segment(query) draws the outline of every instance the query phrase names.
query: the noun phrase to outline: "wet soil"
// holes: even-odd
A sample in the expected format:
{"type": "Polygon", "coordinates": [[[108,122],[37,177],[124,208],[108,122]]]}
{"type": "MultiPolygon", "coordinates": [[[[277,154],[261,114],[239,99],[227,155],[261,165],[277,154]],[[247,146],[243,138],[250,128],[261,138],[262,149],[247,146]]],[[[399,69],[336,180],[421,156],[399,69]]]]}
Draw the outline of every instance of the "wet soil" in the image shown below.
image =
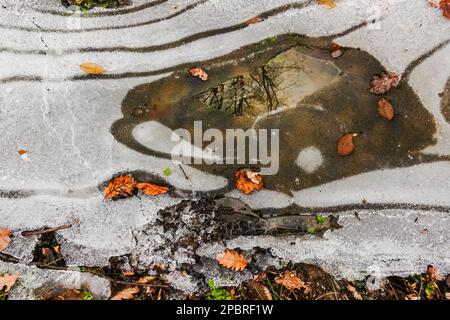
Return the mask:
{"type": "MultiPolygon", "coordinates": [[[[122,108],[123,118],[112,125],[111,132],[118,141],[141,153],[170,159],[170,154],[139,142],[133,133],[138,126],[155,121],[173,130],[185,128],[193,135],[193,125],[195,120],[203,120],[203,128],[216,128],[223,132],[227,129],[248,128],[280,129],[280,169],[276,175],[265,177],[265,188],[288,193],[368,171],[398,167],[404,167],[437,159],[419,154],[422,149],[435,143],[433,137],[436,127],[433,117],[424,107],[412,88],[405,81],[385,96],[395,107],[395,118],[390,123],[377,114],[377,103],[380,97],[367,92],[373,75],[384,71],[384,67],[372,56],[358,49],[347,49],[339,59],[331,59],[330,51],[331,40],[311,38],[293,35],[286,35],[243,48],[225,57],[195,64],[206,70],[210,76],[207,83],[188,76],[188,70],[180,70],[169,77],[149,84],[141,85],[131,90],[123,101],[122,108]],[[205,100],[209,93],[214,92],[221,87],[230,87],[238,79],[260,72],[273,60],[290,49],[339,69],[338,79],[304,97],[293,107],[282,108],[273,113],[268,110],[247,113],[221,110],[205,100]],[[311,146],[320,151],[321,164],[312,172],[298,166],[296,160],[301,151],[311,146]],[[350,157],[339,156],[336,151],[336,142],[344,133],[361,133],[355,140],[356,148],[350,157]]],[[[244,165],[214,165],[198,164],[194,167],[203,171],[226,177],[230,182],[229,189],[233,188],[234,172],[244,165]]],[[[229,97],[230,88],[222,96],[229,97]]],[[[153,140],[162,139],[160,135],[155,135],[153,140]]],[[[263,167],[259,164],[252,167],[263,167]]]]}
{"type": "Polygon", "coordinates": [[[441,104],[441,110],[444,117],[449,124],[450,122],[450,79],[449,79],[444,90],[440,96],[442,97],[441,104]]]}
{"type": "Polygon", "coordinates": [[[175,240],[180,234],[183,229],[187,233],[177,241],[172,242],[176,248],[181,247],[194,246],[209,242],[232,239],[241,236],[270,235],[303,235],[313,233],[320,236],[327,230],[333,230],[341,227],[337,222],[338,218],[333,215],[319,219],[314,215],[301,213],[291,208],[275,215],[271,210],[254,210],[239,199],[227,197],[206,197],[196,200],[185,200],[174,206],[165,209],[158,212],[158,224],[163,226],[164,233],[173,232],[175,240]]]}
{"type": "Polygon", "coordinates": [[[35,247],[33,251],[33,258],[32,263],[40,267],[62,267],[67,266],[62,255],[61,248],[56,236],[57,235],[54,231],[50,233],[47,233],[40,236],[38,242],[35,247]]]}
{"type": "Polygon", "coordinates": [[[265,300],[269,297],[275,300],[444,300],[450,289],[446,283],[450,276],[444,277],[438,281],[430,278],[429,274],[425,273],[404,278],[394,276],[383,279],[377,279],[369,277],[361,281],[350,282],[345,279],[336,279],[320,268],[313,265],[301,263],[297,264],[290,264],[283,268],[279,269],[271,267],[255,276],[255,280],[246,283],[235,290],[237,299],[248,300],[265,300]],[[277,282],[277,278],[286,274],[300,278],[303,283],[303,287],[290,290],[277,282]],[[374,290],[368,289],[373,281],[381,281],[379,288],[374,290]]]}

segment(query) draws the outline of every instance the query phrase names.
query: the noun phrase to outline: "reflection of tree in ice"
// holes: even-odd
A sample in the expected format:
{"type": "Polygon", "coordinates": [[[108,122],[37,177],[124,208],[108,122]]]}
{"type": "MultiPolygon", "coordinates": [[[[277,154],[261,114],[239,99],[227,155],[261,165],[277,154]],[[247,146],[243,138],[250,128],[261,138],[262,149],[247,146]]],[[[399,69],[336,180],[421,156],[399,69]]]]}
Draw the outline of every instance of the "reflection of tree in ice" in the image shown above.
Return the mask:
{"type": "Polygon", "coordinates": [[[238,116],[247,115],[254,116],[263,113],[273,111],[278,107],[277,88],[274,83],[274,79],[281,70],[279,68],[275,68],[268,66],[262,66],[250,73],[232,78],[217,86],[210,89],[205,93],[202,93],[200,98],[202,102],[214,109],[226,112],[238,116]]]}
{"type": "Polygon", "coordinates": [[[339,73],[339,69],[332,65],[320,60],[308,57],[295,49],[290,49],[278,55],[269,61],[266,65],[257,67],[251,71],[226,80],[217,86],[211,88],[200,94],[200,101],[213,109],[228,113],[235,116],[255,117],[268,114],[286,107],[296,107],[298,102],[304,97],[315,92],[337,80],[339,73]]]}

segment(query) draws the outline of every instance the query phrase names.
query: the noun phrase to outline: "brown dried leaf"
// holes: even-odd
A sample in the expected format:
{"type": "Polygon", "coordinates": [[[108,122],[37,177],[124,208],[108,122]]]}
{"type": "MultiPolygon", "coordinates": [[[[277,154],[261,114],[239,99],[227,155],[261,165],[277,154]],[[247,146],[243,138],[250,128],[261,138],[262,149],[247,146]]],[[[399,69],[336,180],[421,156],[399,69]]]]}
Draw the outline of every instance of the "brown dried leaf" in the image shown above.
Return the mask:
{"type": "Polygon", "coordinates": [[[169,188],[168,187],[160,186],[154,184],[148,183],[138,183],[137,182],[136,187],[140,190],[145,194],[151,196],[155,196],[161,194],[167,193],[169,190],[169,188]]]}
{"type": "Polygon", "coordinates": [[[257,281],[256,282],[265,280],[267,277],[267,273],[263,271],[253,276],[253,281],[257,281]]]}
{"type": "Polygon", "coordinates": [[[267,287],[260,283],[255,281],[251,281],[248,283],[248,287],[254,291],[256,295],[256,297],[262,300],[273,300],[272,294],[271,293],[267,287]]]}
{"type": "Polygon", "coordinates": [[[338,154],[342,156],[346,156],[350,155],[353,151],[355,147],[353,140],[353,138],[358,135],[357,134],[351,133],[343,135],[338,141],[337,146],[337,148],[338,154]]]}
{"type": "Polygon", "coordinates": [[[80,65],[80,69],[84,71],[84,72],[88,74],[95,75],[103,74],[106,70],[101,66],[95,63],[84,63],[80,65]]]}
{"type": "Polygon", "coordinates": [[[400,83],[398,75],[392,72],[382,72],[382,73],[378,75],[374,75],[372,80],[371,83],[371,87],[368,91],[375,94],[384,94],[391,90],[393,88],[397,87],[400,83]]]}
{"type": "Polygon", "coordinates": [[[141,284],[146,284],[156,279],[156,276],[146,276],[142,277],[136,281],[134,282],[141,284]]]}
{"type": "Polygon", "coordinates": [[[84,300],[83,297],[83,293],[81,290],[71,289],[66,289],[63,294],[53,298],[50,298],[50,300],[58,300],[75,301],[79,301],[84,300]]]}
{"type": "Polygon", "coordinates": [[[52,256],[52,252],[50,248],[44,247],[45,248],[41,248],[41,252],[43,256],[48,257],[52,256]]]}
{"type": "Polygon", "coordinates": [[[335,2],[332,0],[318,0],[320,3],[321,4],[326,7],[330,9],[335,8],[336,6],[335,2]]]}
{"type": "Polygon", "coordinates": [[[235,271],[240,271],[244,270],[247,266],[247,262],[244,256],[233,250],[225,250],[225,252],[221,254],[219,254],[216,258],[219,264],[229,269],[231,269],[235,271]]]}
{"type": "Polygon", "coordinates": [[[198,67],[194,67],[189,70],[189,72],[191,76],[200,78],[203,81],[207,81],[208,79],[208,75],[202,68],[198,67]]]}
{"type": "Polygon", "coordinates": [[[448,0],[441,0],[439,6],[442,9],[444,17],[450,19],[450,1],[448,0]]]}
{"type": "Polygon", "coordinates": [[[119,292],[110,299],[111,300],[131,300],[135,299],[135,294],[139,293],[139,291],[140,291],[138,287],[131,287],[129,288],[123,289],[123,290],[119,292]]]}
{"type": "Polygon", "coordinates": [[[262,175],[258,172],[251,171],[250,169],[239,169],[235,174],[236,178],[235,187],[239,190],[245,194],[249,194],[255,190],[258,191],[263,188],[263,179],[262,175]]]}
{"type": "Polygon", "coordinates": [[[352,295],[353,299],[358,300],[363,300],[363,299],[361,295],[351,284],[347,284],[347,291],[352,295]]]}
{"type": "Polygon", "coordinates": [[[19,273],[15,273],[11,275],[7,274],[0,276],[0,290],[1,290],[5,287],[6,287],[5,290],[6,294],[11,289],[16,282],[20,274],[19,273]]]}
{"type": "Polygon", "coordinates": [[[427,0],[428,3],[430,7],[436,8],[440,7],[439,6],[436,1],[437,0],[427,0]]]}
{"type": "Polygon", "coordinates": [[[57,255],[61,255],[61,248],[58,244],[57,246],[53,247],[54,250],[57,255]]]}
{"type": "Polygon", "coordinates": [[[427,274],[430,280],[430,281],[435,282],[439,280],[440,279],[439,270],[433,266],[432,265],[428,265],[427,270],[427,274]]]}
{"type": "Polygon", "coordinates": [[[378,112],[381,116],[389,121],[391,121],[394,117],[394,109],[392,105],[387,99],[383,98],[381,98],[378,102],[378,109],[377,107],[378,112]]]}
{"type": "Polygon", "coordinates": [[[331,53],[331,57],[335,59],[336,59],[342,55],[344,51],[344,49],[339,45],[335,43],[332,43],[330,49],[331,53]]]}
{"type": "Polygon", "coordinates": [[[260,16],[256,16],[252,18],[247,21],[246,22],[247,26],[248,25],[256,24],[263,21],[263,18],[260,16]]]}
{"type": "Polygon", "coordinates": [[[289,272],[285,272],[282,276],[278,276],[275,278],[275,282],[280,285],[282,285],[291,291],[296,289],[300,289],[304,288],[306,290],[304,291],[309,291],[309,287],[297,276],[295,272],[291,271],[287,271],[289,272]]]}
{"type": "Polygon", "coordinates": [[[8,246],[11,242],[10,234],[11,234],[10,230],[6,228],[0,228],[0,252],[7,248],[8,246]]]}
{"type": "Polygon", "coordinates": [[[121,176],[116,178],[111,182],[109,184],[104,190],[104,197],[107,199],[116,199],[122,197],[127,197],[132,195],[135,188],[136,183],[134,179],[130,176],[121,176]]]}

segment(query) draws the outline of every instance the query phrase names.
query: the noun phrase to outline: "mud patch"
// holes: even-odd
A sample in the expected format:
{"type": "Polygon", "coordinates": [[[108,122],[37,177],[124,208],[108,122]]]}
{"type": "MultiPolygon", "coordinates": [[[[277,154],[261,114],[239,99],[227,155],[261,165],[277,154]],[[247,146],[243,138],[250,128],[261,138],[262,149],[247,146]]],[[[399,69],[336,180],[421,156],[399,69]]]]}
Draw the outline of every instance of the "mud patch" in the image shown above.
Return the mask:
{"type": "Polygon", "coordinates": [[[449,81],[447,83],[443,93],[440,96],[442,97],[441,102],[441,110],[444,116],[445,120],[449,123],[450,123],[450,78],[449,81]]]}
{"type": "Polygon", "coordinates": [[[450,288],[446,284],[445,277],[438,281],[431,278],[429,274],[425,273],[404,278],[395,276],[375,280],[379,282],[379,287],[375,289],[371,286],[375,278],[370,276],[363,280],[351,282],[344,279],[337,279],[320,268],[314,265],[298,263],[300,264],[289,264],[283,268],[270,267],[256,275],[253,280],[246,283],[233,290],[237,299],[246,300],[445,300],[446,293],[450,288]],[[276,281],[286,275],[299,279],[301,286],[291,290],[276,281]]]}
{"type": "Polygon", "coordinates": [[[62,255],[62,250],[60,245],[56,237],[56,233],[52,232],[51,233],[47,233],[40,236],[37,244],[33,251],[33,258],[32,263],[40,267],[65,267],[66,265],[64,258],[62,255]]]}
{"type": "Polygon", "coordinates": [[[159,211],[156,223],[147,225],[133,233],[137,246],[136,252],[129,259],[130,267],[142,270],[148,270],[149,266],[156,265],[164,265],[164,269],[172,272],[176,270],[192,270],[192,267],[200,262],[196,252],[201,245],[233,239],[242,236],[275,235],[298,235],[313,234],[320,237],[326,230],[333,230],[341,227],[337,222],[338,218],[334,216],[323,217],[319,215],[310,215],[302,214],[294,208],[290,208],[276,212],[261,210],[253,210],[239,199],[224,197],[204,197],[199,199],[185,200],[174,206],[159,211]]]}

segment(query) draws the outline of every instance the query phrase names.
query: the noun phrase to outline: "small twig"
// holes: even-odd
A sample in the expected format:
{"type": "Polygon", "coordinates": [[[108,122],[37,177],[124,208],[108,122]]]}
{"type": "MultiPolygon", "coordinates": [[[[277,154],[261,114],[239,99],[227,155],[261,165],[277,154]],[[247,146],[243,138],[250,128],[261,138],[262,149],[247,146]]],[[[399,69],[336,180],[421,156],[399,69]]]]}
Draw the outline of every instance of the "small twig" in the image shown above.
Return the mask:
{"type": "Polygon", "coordinates": [[[329,292],[327,293],[326,293],[316,298],[315,300],[320,300],[325,297],[331,295],[335,295],[335,292],[329,292]]]}
{"type": "Polygon", "coordinates": [[[20,261],[19,259],[7,254],[3,253],[0,252],[0,261],[15,263],[19,263],[20,261]]]}
{"type": "Polygon", "coordinates": [[[178,164],[182,172],[183,173],[186,180],[189,180],[189,178],[181,165],[182,164],[178,164]]]}
{"type": "Polygon", "coordinates": [[[333,289],[336,301],[337,300],[339,300],[338,297],[336,290],[336,287],[335,287],[333,279],[331,277],[331,281],[330,281],[333,287],[333,289]]]}
{"type": "Polygon", "coordinates": [[[114,283],[124,285],[142,286],[149,287],[167,288],[169,287],[168,285],[150,284],[140,283],[130,282],[126,281],[118,280],[111,279],[114,283]]]}
{"type": "Polygon", "coordinates": [[[64,257],[60,257],[60,258],[54,260],[48,263],[43,264],[45,263],[35,262],[34,264],[39,267],[47,267],[51,266],[56,263],[64,259],[62,258],[64,257]]]}
{"type": "Polygon", "coordinates": [[[22,232],[21,235],[26,237],[35,235],[39,235],[56,232],[57,231],[67,229],[72,227],[72,224],[66,224],[53,228],[42,228],[37,230],[25,231],[22,232]]]}

